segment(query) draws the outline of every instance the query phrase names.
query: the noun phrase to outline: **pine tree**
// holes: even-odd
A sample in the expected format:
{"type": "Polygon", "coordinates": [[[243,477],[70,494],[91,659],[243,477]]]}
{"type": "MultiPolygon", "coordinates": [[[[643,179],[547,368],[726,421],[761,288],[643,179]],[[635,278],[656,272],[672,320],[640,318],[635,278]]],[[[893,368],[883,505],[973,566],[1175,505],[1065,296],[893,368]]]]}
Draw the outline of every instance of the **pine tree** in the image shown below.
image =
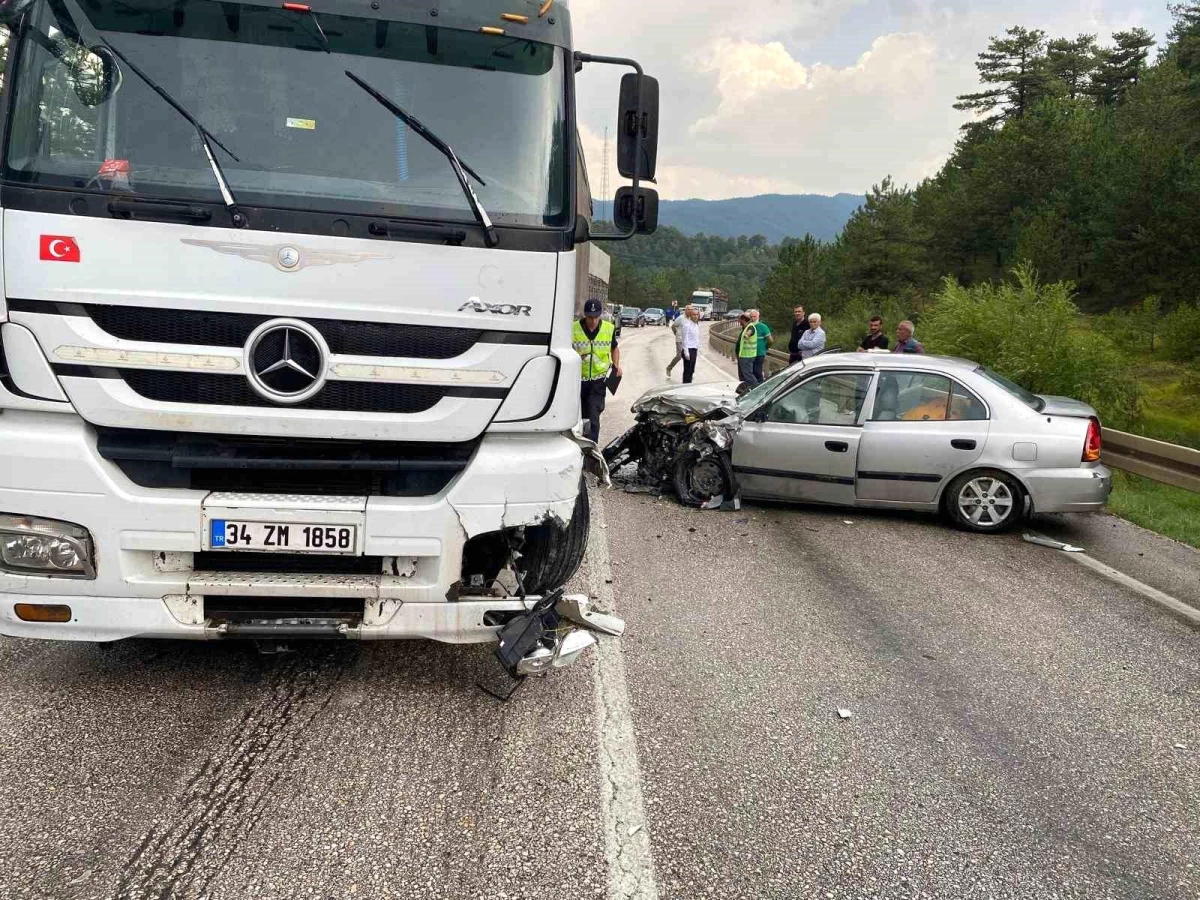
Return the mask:
{"type": "Polygon", "coordinates": [[[1095,68],[1091,79],[1090,92],[1099,104],[1114,105],[1120,102],[1129,89],[1137,84],[1147,64],[1150,49],[1155,43],[1154,36],[1144,28],[1136,28],[1129,31],[1119,32],[1113,34],[1114,47],[1097,50],[1095,68]]]}
{"type": "Polygon", "coordinates": [[[1190,2],[1171,5],[1170,9],[1175,21],[1172,29],[1168,36],[1170,43],[1170,50],[1174,55],[1180,68],[1189,75],[1200,75],[1200,0],[1190,0],[1190,2]]]}
{"type": "Polygon", "coordinates": [[[990,39],[988,50],[980,53],[976,66],[983,84],[997,86],[981,92],[958,96],[954,109],[988,114],[1000,107],[1000,112],[988,116],[984,121],[991,126],[1006,120],[1024,116],[1045,92],[1046,78],[1042,63],[1045,47],[1045,32],[1035,29],[1026,29],[1020,26],[1007,29],[1005,38],[994,37],[990,39]]]}
{"type": "Polygon", "coordinates": [[[1047,76],[1060,82],[1067,96],[1073,100],[1085,93],[1096,64],[1095,52],[1096,48],[1095,35],[1079,35],[1075,40],[1062,38],[1051,41],[1047,44],[1044,67],[1047,76]]]}

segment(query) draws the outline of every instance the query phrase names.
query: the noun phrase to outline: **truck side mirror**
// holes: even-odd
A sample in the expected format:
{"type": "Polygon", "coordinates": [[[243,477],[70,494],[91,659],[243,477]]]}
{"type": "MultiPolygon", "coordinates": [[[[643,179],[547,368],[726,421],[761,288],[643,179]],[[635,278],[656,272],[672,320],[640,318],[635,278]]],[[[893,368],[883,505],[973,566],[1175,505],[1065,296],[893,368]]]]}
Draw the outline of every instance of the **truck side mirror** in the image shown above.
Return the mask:
{"type": "Polygon", "coordinates": [[[658,141],[659,115],[659,82],[653,77],[631,73],[622,76],[619,106],[617,161],[620,175],[633,179],[640,135],[642,155],[637,175],[642,179],[653,181],[655,177],[658,141]],[[641,116],[638,120],[639,96],[639,83],[641,94],[641,116]]]}
{"type": "Polygon", "coordinates": [[[624,233],[634,229],[638,233],[648,234],[656,231],[658,219],[658,196],[655,190],[638,186],[636,197],[631,187],[619,187],[614,200],[613,213],[615,227],[624,233]]]}
{"type": "Polygon", "coordinates": [[[70,62],[65,61],[72,73],[71,81],[73,89],[79,99],[86,107],[93,108],[106,102],[122,85],[122,72],[114,55],[106,47],[97,46],[89,48],[80,47],[70,55],[70,62]]]}

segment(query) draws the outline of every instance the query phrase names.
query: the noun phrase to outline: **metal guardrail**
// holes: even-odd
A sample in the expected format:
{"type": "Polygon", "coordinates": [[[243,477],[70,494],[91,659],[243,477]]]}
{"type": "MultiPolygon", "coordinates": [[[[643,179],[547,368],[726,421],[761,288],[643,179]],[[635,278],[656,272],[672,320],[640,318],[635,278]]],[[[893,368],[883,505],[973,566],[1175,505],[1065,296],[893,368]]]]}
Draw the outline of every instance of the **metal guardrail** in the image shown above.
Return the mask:
{"type": "MultiPolygon", "coordinates": [[[[1168,443],[1105,427],[1103,431],[1102,461],[1110,467],[1133,473],[1159,482],[1195,492],[1200,492],[1200,450],[1168,443]]],[[[709,346],[728,357],[733,358],[738,323],[734,322],[719,322],[710,327],[709,346]]],[[[773,349],[768,352],[766,368],[771,375],[788,365],[788,355],[782,351],[773,349]]]]}
{"type": "Polygon", "coordinates": [[[1156,481],[1200,493],[1200,450],[1193,449],[1107,428],[1103,428],[1102,461],[1109,466],[1146,477],[1156,481]]]}

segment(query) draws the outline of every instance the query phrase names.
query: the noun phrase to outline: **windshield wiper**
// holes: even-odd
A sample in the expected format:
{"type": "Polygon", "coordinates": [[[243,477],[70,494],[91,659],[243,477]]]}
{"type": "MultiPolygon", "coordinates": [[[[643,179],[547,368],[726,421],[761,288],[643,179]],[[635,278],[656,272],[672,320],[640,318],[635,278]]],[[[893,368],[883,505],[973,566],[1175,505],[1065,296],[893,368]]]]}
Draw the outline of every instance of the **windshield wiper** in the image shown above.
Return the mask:
{"type": "Polygon", "coordinates": [[[242,228],[248,224],[246,217],[238,208],[232,192],[213,150],[214,143],[235,161],[241,162],[222,142],[208,131],[193,115],[119,50],[97,33],[97,37],[103,45],[123,62],[149,87],[161,97],[196,129],[215,179],[218,185],[224,205],[228,211],[235,227],[242,228]]]}
{"type": "Polygon", "coordinates": [[[347,76],[420,136],[442,153],[448,160],[475,216],[484,231],[484,240],[487,247],[496,247],[499,242],[495,228],[466,177],[468,173],[482,185],[486,187],[486,182],[469,167],[459,161],[452,148],[444,141],[433,133],[421,122],[378,91],[348,70],[344,70],[347,76]]]}
{"type": "MultiPolygon", "coordinates": [[[[212,149],[214,143],[235,161],[241,162],[222,142],[213,135],[185,108],[166,91],[106,39],[93,27],[93,31],[99,43],[126,65],[139,78],[191,124],[198,133],[225,206],[235,227],[242,228],[248,224],[246,217],[240,212],[228,183],[212,149]]],[[[73,35],[77,42],[83,44],[82,37],[71,13],[60,0],[51,3],[51,9],[58,27],[67,35],[73,35]]],[[[91,24],[85,13],[81,18],[91,24]]]]}
{"type": "Polygon", "coordinates": [[[316,12],[307,4],[295,2],[284,2],[282,5],[285,10],[307,14],[315,27],[318,35],[320,44],[327,54],[333,54],[325,33],[316,12]]]}

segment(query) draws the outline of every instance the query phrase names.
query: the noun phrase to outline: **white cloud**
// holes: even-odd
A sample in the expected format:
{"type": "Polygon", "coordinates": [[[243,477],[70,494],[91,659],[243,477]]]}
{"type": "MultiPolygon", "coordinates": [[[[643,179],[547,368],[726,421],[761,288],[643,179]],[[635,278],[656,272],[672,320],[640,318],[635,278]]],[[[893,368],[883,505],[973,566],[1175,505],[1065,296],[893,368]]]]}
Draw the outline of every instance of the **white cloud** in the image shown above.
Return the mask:
{"type": "MultiPolygon", "coordinates": [[[[951,152],[964,115],[951,108],[956,95],[975,89],[974,61],[989,39],[1014,23],[1046,29],[1052,36],[1094,32],[1104,35],[1140,23],[1164,35],[1165,13],[1123,0],[1064,0],[1050,5],[1041,0],[757,0],[751,3],[723,0],[572,0],[577,47],[585,51],[635,57],[660,81],[662,102],[658,175],[661,196],[718,198],[768,192],[862,193],[890,173],[897,181],[913,183],[937,171],[951,152]]],[[[582,132],[595,194],[600,195],[602,130],[615,125],[618,71],[589,65],[578,78],[582,132]]],[[[612,188],[621,184],[614,167],[610,176],[612,188]]]]}

